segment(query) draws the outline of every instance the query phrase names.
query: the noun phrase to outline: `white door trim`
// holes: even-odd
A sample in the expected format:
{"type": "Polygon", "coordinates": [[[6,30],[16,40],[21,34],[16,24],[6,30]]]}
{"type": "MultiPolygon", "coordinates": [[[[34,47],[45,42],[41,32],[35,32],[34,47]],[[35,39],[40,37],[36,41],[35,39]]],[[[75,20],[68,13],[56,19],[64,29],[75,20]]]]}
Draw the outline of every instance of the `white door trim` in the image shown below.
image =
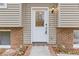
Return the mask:
{"type": "Polygon", "coordinates": [[[46,8],[48,11],[48,16],[47,25],[48,23],[47,28],[47,34],[48,32],[47,37],[48,35],[47,44],[49,41],[49,7],[31,7],[31,43],[32,45],[33,35],[33,28],[32,30],[33,24],[32,26],[33,22],[32,18],[33,16],[32,17],[33,8],[46,8]]]}

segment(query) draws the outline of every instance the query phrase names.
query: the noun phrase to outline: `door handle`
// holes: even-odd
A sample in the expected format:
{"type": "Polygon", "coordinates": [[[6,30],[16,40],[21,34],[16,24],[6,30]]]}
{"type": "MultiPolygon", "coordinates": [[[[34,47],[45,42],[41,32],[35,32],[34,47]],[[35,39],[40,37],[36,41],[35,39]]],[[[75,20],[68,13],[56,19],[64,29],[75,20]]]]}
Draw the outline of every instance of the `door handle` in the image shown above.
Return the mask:
{"type": "Polygon", "coordinates": [[[45,34],[47,34],[47,24],[45,24],[45,34]]]}

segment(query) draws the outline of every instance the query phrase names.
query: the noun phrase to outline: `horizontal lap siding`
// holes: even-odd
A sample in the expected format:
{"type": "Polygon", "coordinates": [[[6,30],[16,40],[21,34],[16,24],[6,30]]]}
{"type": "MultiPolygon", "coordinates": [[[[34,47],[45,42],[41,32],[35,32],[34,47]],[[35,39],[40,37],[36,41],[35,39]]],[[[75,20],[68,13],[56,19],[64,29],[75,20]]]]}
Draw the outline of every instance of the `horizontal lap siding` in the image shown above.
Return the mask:
{"type": "MultiPolygon", "coordinates": [[[[31,4],[27,3],[29,4],[22,4],[22,11],[23,15],[22,19],[23,17],[23,21],[24,33],[23,31],[24,37],[23,36],[24,39],[24,44],[30,44],[31,42],[31,7],[50,7],[50,4],[31,4]]],[[[55,20],[55,14],[52,14],[49,10],[49,44],[55,44],[56,42],[56,29],[55,31],[56,27],[56,22],[55,24],[56,20],[55,22],[56,18],[55,20]]]]}
{"type": "Polygon", "coordinates": [[[79,4],[75,3],[61,3],[59,6],[60,10],[58,11],[60,11],[59,18],[60,16],[59,21],[59,26],[62,27],[79,27],[79,4]]]}
{"type": "Polygon", "coordinates": [[[53,12],[53,15],[50,11],[49,13],[49,43],[51,44],[55,44],[56,42],[56,23],[55,14],[53,12]]]}
{"type": "Polygon", "coordinates": [[[31,11],[29,7],[28,8],[27,4],[22,4],[22,10],[23,16],[22,14],[23,22],[23,28],[24,26],[23,34],[24,44],[31,44],[31,11]]]}
{"type": "Polygon", "coordinates": [[[0,8],[0,27],[14,27],[21,26],[21,22],[20,11],[20,4],[9,4],[11,3],[7,4],[7,8],[0,8]]]}

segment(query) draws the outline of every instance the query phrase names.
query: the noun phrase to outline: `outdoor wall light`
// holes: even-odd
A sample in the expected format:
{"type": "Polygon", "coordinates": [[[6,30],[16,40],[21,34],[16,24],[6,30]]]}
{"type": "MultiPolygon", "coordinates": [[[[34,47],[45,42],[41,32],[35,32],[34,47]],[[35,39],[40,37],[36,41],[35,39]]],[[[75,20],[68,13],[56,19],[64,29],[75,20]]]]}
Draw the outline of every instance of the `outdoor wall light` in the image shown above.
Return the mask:
{"type": "Polygon", "coordinates": [[[50,8],[51,13],[53,13],[54,12],[54,8],[50,8]]]}

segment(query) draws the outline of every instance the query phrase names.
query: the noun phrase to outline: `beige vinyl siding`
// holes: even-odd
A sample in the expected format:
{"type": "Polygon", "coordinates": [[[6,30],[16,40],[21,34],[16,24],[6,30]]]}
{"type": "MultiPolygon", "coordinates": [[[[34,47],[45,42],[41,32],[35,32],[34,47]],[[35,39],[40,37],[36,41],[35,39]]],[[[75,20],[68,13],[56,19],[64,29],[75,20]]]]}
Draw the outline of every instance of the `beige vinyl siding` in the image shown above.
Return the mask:
{"type": "MultiPolygon", "coordinates": [[[[41,3],[36,4],[38,3],[33,4],[32,2],[32,4],[28,3],[26,4],[22,4],[22,10],[23,16],[22,14],[23,18],[22,16],[23,20],[23,25],[24,29],[23,32],[24,30],[23,34],[24,38],[23,36],[24,42],[24,44],[30,44],[31,42],[31,7],[49,7],[54,4],[47,4],[49,3],[41,4],[43,3],[39,4],[41,3]]],[[[56,20],[55,22],[56,18],[55,17],[55,13],[52,14],[49,10],[49,44],[55,44],[56,42],[56,20]]]]}
{"type": "Polygon", "coordinates": [[[63,3],[59,4],[59,9],[60,7],[59,14],[59,26],[62,27],[79,27],[79,4],[77,3],[63,3]]]}
{"type": "Polygon", "coordinates": [[[21,12],[20,14],[21,10],[20,7],[21,9],[21,5],[16,3],[15,4],[11,3],[8,3],[7,6],[7,8],[0,8],[0,27],[17,27],[21,26],[21,16],[20,18],[21,14],[21,12]]]}

